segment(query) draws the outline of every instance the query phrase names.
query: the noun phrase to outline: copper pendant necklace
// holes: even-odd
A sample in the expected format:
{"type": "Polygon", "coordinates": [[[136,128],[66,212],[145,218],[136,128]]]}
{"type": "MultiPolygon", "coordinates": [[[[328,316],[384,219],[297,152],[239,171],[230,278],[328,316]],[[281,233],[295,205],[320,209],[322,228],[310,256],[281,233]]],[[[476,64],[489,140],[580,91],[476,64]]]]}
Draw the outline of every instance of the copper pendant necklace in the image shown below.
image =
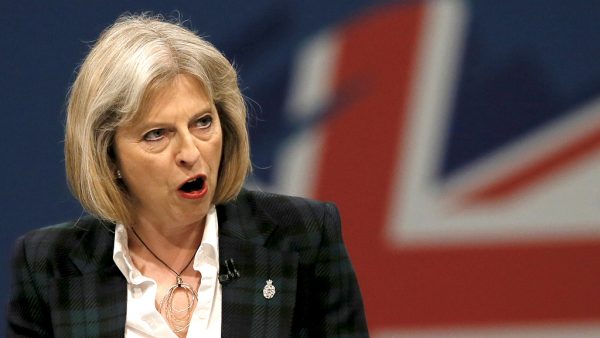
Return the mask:
{"type": "Polygon", "coordinates": [[[131,229],[137,238],[146,249],[160,262],[176,275],[176,280],[175,284],[171,286],[163,298],[160,303],[159,312],[164,315],[173,332],[178,333],[187,329],[190,325],[194,307],[198,297],[196,292],[190,284],[183,282],[181,275],[189,266],[194,259],[195,255],[192,256],[190,260],[182,270],[178,273],[173,269],[164,261],[155,254],[142,239],[133,227],[131,229]],[[182,308],[175,308],[174,303],[174,295],[177,289],[182,289],[185,294],[187,302],[187,306],[182,308]]]}

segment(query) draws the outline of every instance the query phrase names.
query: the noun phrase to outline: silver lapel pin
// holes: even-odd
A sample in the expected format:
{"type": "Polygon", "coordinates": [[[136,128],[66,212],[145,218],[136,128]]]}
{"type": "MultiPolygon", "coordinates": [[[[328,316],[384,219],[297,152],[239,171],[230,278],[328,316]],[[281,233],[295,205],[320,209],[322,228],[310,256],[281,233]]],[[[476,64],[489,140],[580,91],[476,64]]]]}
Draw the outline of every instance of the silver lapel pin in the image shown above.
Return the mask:
{"type": "Polygon", "coordinates": [[[265,282],[268,283],[264,286],[263,291],[263,296],[267,299],[269,299],[273,298],[276,292],[276,288],[275,287],[272,283],[272,280],[270,279],[265,282]]]}

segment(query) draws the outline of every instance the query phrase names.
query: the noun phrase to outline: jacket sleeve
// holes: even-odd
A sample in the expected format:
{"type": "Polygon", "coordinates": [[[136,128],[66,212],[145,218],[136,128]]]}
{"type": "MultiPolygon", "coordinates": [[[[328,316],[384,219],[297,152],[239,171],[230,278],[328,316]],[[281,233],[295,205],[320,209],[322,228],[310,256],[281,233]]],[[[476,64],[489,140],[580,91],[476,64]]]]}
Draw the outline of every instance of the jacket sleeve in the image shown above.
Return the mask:
{"type": "Polygon", "coordinates": [[[342,238],[340,217],[335,204],[326,203],[322,221],[322,240],[319,249],[315,266],[315,279],[314,290],[318,296],[317,300],[320,304],[320,311],[313,319],[317,325],[313,329],[310,336],[332,337],[368,337],[368,332],[363,303],[359,287],[355,273],[342,238]]]}
{"type": "Polygon", "coordinates": [[[25,237],[21,237],[16,242],[11,262],[12,268],[12,275],[10,296],[7,313],[7,337],[52,337],[51,331],[50,316],[47,305],[43,298],[47,293],[47,288],[36,282],[36,278],[48,279],[41,273],[35,273],[35,266],[36,262],[31,260],[26,249],[25,237]]]}

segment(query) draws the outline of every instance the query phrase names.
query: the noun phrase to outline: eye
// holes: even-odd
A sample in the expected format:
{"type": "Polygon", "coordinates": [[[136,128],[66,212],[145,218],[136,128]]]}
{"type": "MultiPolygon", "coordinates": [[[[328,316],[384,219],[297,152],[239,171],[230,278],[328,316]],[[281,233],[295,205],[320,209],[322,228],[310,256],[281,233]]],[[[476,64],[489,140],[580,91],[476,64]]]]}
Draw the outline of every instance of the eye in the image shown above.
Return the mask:
{"type": "Polygon", "coordinates": [[[143,139],[146,141],[157,141],[163,138],[165,134],[165,129],[154,129],[144,134],[143,139]]]}
{"type": "Polygon", "coordinates": [[[203,129],[207,128],[211,126],[213,121],[213,117],[210,115],[205,115],[201,117],[195,122],[195,127],[203,129]]]}

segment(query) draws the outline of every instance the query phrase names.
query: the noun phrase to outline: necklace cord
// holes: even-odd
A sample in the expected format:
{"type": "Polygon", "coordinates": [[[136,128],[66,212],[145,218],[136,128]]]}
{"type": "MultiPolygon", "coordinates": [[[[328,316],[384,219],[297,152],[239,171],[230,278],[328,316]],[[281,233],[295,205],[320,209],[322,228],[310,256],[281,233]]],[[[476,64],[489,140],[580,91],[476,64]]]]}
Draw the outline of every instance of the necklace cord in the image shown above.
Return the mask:
{"type": "Polygon", "coordinates": [[[179,279],[180,275],[187,269],[194,259],[195,255],[196,254],[194,254],[184,268],[178,273],[173,269],[155,253],[149,248],[149,247],[142,239],[135,229],[136,228],[130,227],[137,238],[146,249],[159,261],[177,276],[179,281],[179,279]]]}

